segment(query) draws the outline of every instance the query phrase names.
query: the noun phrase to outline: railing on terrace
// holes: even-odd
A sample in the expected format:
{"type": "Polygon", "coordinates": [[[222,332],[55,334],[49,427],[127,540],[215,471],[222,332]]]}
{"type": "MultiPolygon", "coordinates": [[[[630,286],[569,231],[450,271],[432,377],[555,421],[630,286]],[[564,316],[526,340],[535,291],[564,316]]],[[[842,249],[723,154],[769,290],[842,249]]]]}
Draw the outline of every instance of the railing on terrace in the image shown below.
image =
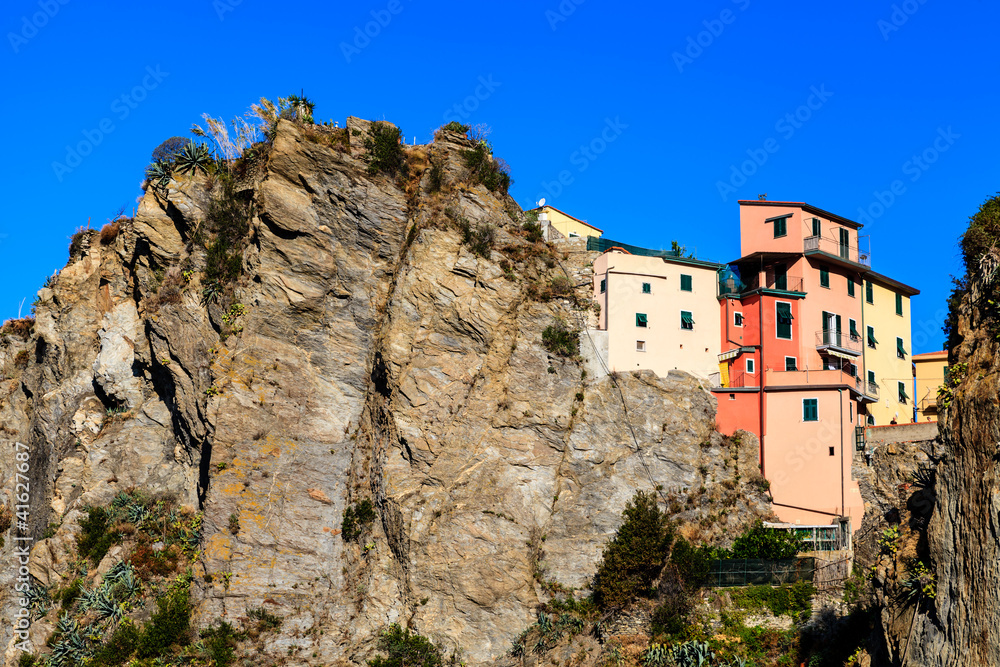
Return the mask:
{"type": "Polygon", "coordinates": [[[920,400],[918,408],[923,412],[936,412],[938,407],[938,401],[936,396],[929,396],[920,400]]]}
{"type": "Polygon", "coordinates": [[[728,383],[724,385],[727,388],[734,388],[757,387],[758,385],[757,375],[744,372],[739,372],[730,376],[728,383]]]}
{"type": "Polygon", "coordinates": [[[816,344],[817,348],[828,348],[832,347],[858,354],[862,353],[862,345],[860,337],[845,332],[828,329],[824,329],[816,332],[816,344]]]}
{"type": "Polygon", "coordinates": [[[839,369],[785,371],[768,369],[765,372],[765,386],[831,385],[848,385],[858,387],[858,379],[849,373],[839,369]]]}
{"type": "Polygon", "coordinates": [[[818,251],[827,253],[839,257],[848,261],[871,267],[871,257],[869,252],[862,250],[858,247],[839,243],[838,239],[822,237],[823,236],[809,236],[804,239],[804,252],[818,251]]]}
{"type": "Polygon", "coordinates": [[[800,581],[812,581],[816,572],[815,557],[801,557],[793,559],[775,560],[751,559],[738,559],[720,560],[712,562],[707,579],[709,586],[718,587],[757,585],[777,585],[793,583],[800,581]]]}
{"type": "Polygon", "coordinates": [[[877,383],[871,382],[867,382],[865,389],[865,394],[870,397],[879,398],[879,388],[877,383]]]}
{"type": "Polygon", "coordinates": [[[800,277],[788,275],[776,276],[768,275],[762,285],[758,275],[742,280],[732,277],[720,279],[719,284],[719,296],[737,295],[759,289],[772,289],[800,293],[804,293],[804,280],[800,277]]]}

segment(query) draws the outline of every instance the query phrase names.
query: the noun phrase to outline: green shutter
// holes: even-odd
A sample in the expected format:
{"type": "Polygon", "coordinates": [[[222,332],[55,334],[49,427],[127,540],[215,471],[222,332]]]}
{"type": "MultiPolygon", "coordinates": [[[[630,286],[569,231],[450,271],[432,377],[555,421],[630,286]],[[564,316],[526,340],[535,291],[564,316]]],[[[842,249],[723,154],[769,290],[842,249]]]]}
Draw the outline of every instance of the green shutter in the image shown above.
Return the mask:
{"type": "Polygon", "coordinates": [[[868,325],[867,330],[868,345],[872,347],[877,347],[878,342],[874,335],[874,328],[868,325]]]}
{"type": "Polygon", "coordinates": [[[821,287],[829,288],[830,284],[830,280],[829,271],[826,269],[820,269],[820,281],[821,287]]]}
{"type": "Polygon", "coordinates": [[[904,382],[898,382],[898,386],[899,400],[900,403],[905,403],[909,400],[909,396],[907,395],[904,382]]]}
{"type": "Polygon", "coordinates": [[[903,345],[903,340],[897,337],[897,353],[900,358],[906,359],[907,353],[903,345]]]}
{"type": "Polygon", "coordinates": [[[650,294],[651,292],[651,284],[649,283],[642,283],[642,293],[645,294],[650,294]]]}
{"type": "Polygon", "coordinates": [[[867,372],[868,382],[870,384],[876,384],[875,376],[875,372],[870,370],[867,372]]]}
{"type": "Polygon", "coordinates": [[[600,292],[605,294],[606,290],[606,283],[607,283],[606,279],[602,279],[600,282],[600,292]]]}
{"type": "Polygon", "coordinates": [[[792,329],[791,331],[793,317],[792,317],[790,304],[780,302],[776,304],[776,337],[783,339],[792,339],[792,329]]]}
{"type": "Polygon", "coordinates": [[[848,287],[847,292],[849,296],[854,297],[855,295],[855,284],[852,277],[847,277],[847,285],[848,287]]]}
{"type": "Polygon", "coordinates": [[[636,327],[647,327],[647,315],[642,313],[636,313],[636,327]]]}
{"type": "Polygon", "coordinates": [[[774,238],[782,237],[786,235],[787,231],[786,225],[787,219],[785,217],[774,220],[774,238]]]}
{"type": "Polygon", "coordinates": [[[856,323],[853,319],[849,321],[849,332],[852,338],[860,338],[860,335],[856,328],[856,323]]]}
{"type": "Polygon", "coordinates": [[[692,276],[688,275],[682,274],[680,278],[681,278],[681,291],[692,291],[692,276]]]}
{"type": "Polygon", "coordinates": [[[803,399],[803,421],[818,421],[818,399],[803,399]]]}
{"type": "Polygon", "coordinates": [[[812,218],[812,235],[817,237],[821,235],[821,221],[817,218],[812,218]]]}
{"type": "Polygon", "coordinates": [[[797,371],[796,358],[792,357],[786,357],[785,362],[785,371],[797,371]]]}
{"type": "Polygon", "coordinates": [[[691,312],[687,311],[681,311],[681,317],[682,323],[693,326],[694,322],[691,312]]]}
{"type": "Polygon", "coordinates": [[[866,299],[868,303],[872,304],[874,303],[873,298],[873,286],[871,281],[866,281],[866,299]]]}
{"type": "Polygon", "coordinates": [[[903,314],[903,302],[901,294],[896,294],[895,297],[896,314],[902,316],[903,314]]]}

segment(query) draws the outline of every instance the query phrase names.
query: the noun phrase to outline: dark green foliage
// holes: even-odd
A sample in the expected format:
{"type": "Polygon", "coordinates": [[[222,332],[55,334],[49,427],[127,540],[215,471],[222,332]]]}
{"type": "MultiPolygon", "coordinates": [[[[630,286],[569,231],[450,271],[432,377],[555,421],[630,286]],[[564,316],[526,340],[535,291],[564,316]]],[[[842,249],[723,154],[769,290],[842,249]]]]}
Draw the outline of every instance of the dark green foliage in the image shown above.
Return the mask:
{"type": "Polygon", "coordinates": [[[81,532],[77,538],[77,549],[80,556],[88,559],[95,565],[99,564],[112,545],[116,544],[120,541],[119,536],[111,531],[111,520],[106,509],[99,507],[86,507],[87,517],[80,520],[81,532]]]}
{"type": "Polygon", "coordinates": [[[993,246],[997,245],[1000,240],[1000,194],[986,200],[975,215],[971,217],[969,225],[960,242],[964,263],[967,271],[973,271],[977,269],[981,257],[993,246]]]}
{"type": "Polygon", "coordinates": [[[559,356],[572,358],[579,354],[579,332],[574,330],[569,329],[565,322],[558,318],[553,324],[549,326],[543,331],[542,338],[544,347],[551,353],[559,356]]]}
{"type": "Polygon", "coordinates": [[[406,156],[402,146],[402,134],[400,129],[384,122],[373,122],[364,141],[364,145],[368,153],[368,172],[371,176],[381,172],[393,177],[401,173],[405,178],[407,171],[406,156]]]}
{"type": "Polygon", "coordinates": [[[249,223],[252,213],[252,204],[248,192],[237,193],[234,185],[230,179],[222,178],[222,191],[210,203],[206,225],[213,237],[207,248],[205,274],[206,283],[218,282],[223,284],[235,281],[240,275],[242,268],[242,249],[249,232],[249,223]]]}
{"type": "Polygon", "coordinates": [[[217,625],[205,629],[200,632],[208,656],[213,660],[216,667],[229,667],[235,658],[235,648],[241,635],[232,625],[225,621],[219,621],[217,625]]]}
{"type": "Polygon", "coordinates": [[[246,611],[248,618],[255,623],[257,630],[262,632],[276,629],[280,627],[282,623],[281,617],[271,613],[262,607],[248,608],[246,611]]]}
{"type": "Polygon", "coordinates": [[[633,597],[648,594],[653,581],[664,564],[673,536],[668,517],[658,506],[654,494],[640,491],[630,501],[623,512],[624,522],[614,537],[605,548],[592,588],[595,602],[603,609],[623,605],[633,597]]]}
{"type": "Polygon", "coordinates": [[[164,655],[173,646],[190,644],[190,625],[191,607],[189,590],[185,588],[173,592],[167,596],[157,599],[158,610],[153,614],[149,622],[145,625],[137,646],[140,658],[150,658],[164,655]]]}
{"type": "Polygon", "coordinates": [[[670,562],[686,585],[690,588],[698,588],[705,585],[712,562],[718,558],[716,550],[704,545],[695,547],[682,537],[678,537],[675,541],[670,556],[670,562]]]}
{"type": "Polygon", "coordinates": [[[190,141],[189,139],[184,137],[174,136],[164,141],[152,152],[151,159],[153,163],[160,161],[168,162],[173,160],[177,153],[181,152],[190,141]]]}
{"type": "Polygon", "coordinates": [[[429,170],[428,183],[428,189],[430,193],[438,192],[443,188],[443,169],[437,163],[433,163],[429,170]]]}
{"type": "Polygon", "coordinates": [[[758,520],[755,524],[734,541],[731,551],[731,558],[740,559],[785,559],[794,558],[800,550],[802,545],[802,539],[794,533],[789,531],[765,528],[762,521],[758,520]]]}
{"type": "Polygon", "coordinates": [[[769,609],[774,616],[787,615],[797,617],[803,613],[811,611],[811,601],[816,591],[810,582],[801,581],[794,584],[777,587],[767,585],[755,586],[730,590],[730,597],[736,606],[747,609],[769,609]]]}
{"type": "Polygon", "coordinates": [[[173,170],[173,164],[163,160],[159,160],[150,164],[145,171],[145,176],[149,183],[152,187],[161,191],[165,190],[171,179],[173,170]]]}
{"type": "Polygon", "coordinates": [[[496,230],[492,225],[486,224],[478,224],[473,226],[466,217],[459,217],[458,222],[459,228],[463,236],[463,242],[473,254],[484,258],[489,259],[496,237],[496,230]]]}
{"type": "Polygon", "coordinates": [[[78,255],[83,251],[83,242],[90,230],[85,228],[81,227],[74,234],[71,239],[71,242],[69,248],[69,254],[72,258],[78,255]]]}
{"type": "Polygon", "coordinates": [[[181,173],[194,172],[195,174],[199,170],[206,172],[209,167],[214,163],[207,146],[203,143],[197,144],[190,140],[179,153],[175,156],[174,163],[176,169],[181,173]]]}
{"type": "Polygon", "coordinates": [[[530,221],[524,223],[523,228],[525,230],[528,242],[535,243],[542,241],[544,237],[543,235],[543,231],[539,223],[530,221]]]}
{"type": "Polygon", "coordinates": [[[369,499],[363,499],[353,506],[349,506],[345,509],[342,524],[342,529],[341,536],[346,541],[356,541],[367,527],[372,523],[377,516],[373,506],[369,499]]]}
{"type": "Polygon", "coordinates": [[[397,624],[393,624],[384,632],[380,636],[377,646],[379,650],[386,653],[385,657],[379,656],[367,662],[370,667],[442,667],[443,661],[440,650],[424,637],[401,627],[397,624]]]}
{"type": "Polygon", "coordinates": [[[942,330],[945,336],[945,346],[949,351],[961,342],[958,334],[958,312],[963,298],[968,292],[968,284],[966,278],[956,278],[952,275],[952,290],[947,301],[948,309],[948,314],[943,325],[942,330]]]}
{"type": "Polygon", "coordinates": [[[654,636],[661,635],[681,635],[688,624],[690,614],[694,607],[694,594],[698,588],[685,581],[677,567],[668,564],[662,572],[657,590],[659,602],[651,618],[651,626],[654,636]]]}
{"type": "Polygon", "coordinates": [[[34,667],[37,663],[37,658],[33,654],[27,653],[21,653],[18,660],[18,667],[34,667]]]}
{"type": "Polygon", "coordinates": [[[466,166],[469,170],[470,178],[474,183],[482,184],[493,192],[507,193],[512,181],[509,168],[504,161],[493,156],[489,144],[484,141],[480,141],[471,149],[462,150],[462,156],[466,166]]]}
{"type": "Polygon", "coordinates": [[[56,598],[64,609],[70,607],[79,596],[83,587],[83,581],[80,577],[72,581],[68,586],[58,591],[56,598]]]}
{"type": "Polygon", "coordinates": [[[140,630],[130,622],[124,622],[112,635],[95,653],[90,662],[88,667],[112,667],[125,664],[133,654],[137,651],[141,637],[140,630]]]}
{"type": "Polygon", "coordinates": [[[441,130],[455,132],[463,134],[467,133],[471,129],[469,125],[461,123],[457,121],[451,121],[440,128],[441,130]]]}
{"type": "Polygon", "coordinates": [[[407,236],[406,242],[406,246],[410,246],[416,238],[418,231],[417,225],[413,224],[409,229],[407,236]]]}

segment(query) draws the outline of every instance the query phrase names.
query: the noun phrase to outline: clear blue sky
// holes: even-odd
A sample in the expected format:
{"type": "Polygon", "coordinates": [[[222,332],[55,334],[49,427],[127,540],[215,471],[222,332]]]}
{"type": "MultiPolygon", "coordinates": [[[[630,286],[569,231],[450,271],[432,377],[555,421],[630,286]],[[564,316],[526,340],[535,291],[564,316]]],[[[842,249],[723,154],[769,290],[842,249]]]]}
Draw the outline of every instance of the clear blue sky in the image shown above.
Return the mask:
{"type": "Polygon", "coordinates": [[[123,204],[133,207],[151,150],[168,136],[184,134],[203,112],[232,118],[263,95],[274,98],[303,90],[316,102],[317,119],[386,118],[423,144],[447,118],[491,125],[496,153],[510,162],[515,182],[511,193],[525,209],[544,194],[549,202],[604,229],[609,238],[660,249],[676,239],[705,258],[728,262],[739,255],[737,199],[767,193],[769,199],[800,200],[857,220],[866,209],[875,269],[923,291],[913,302],[914,351],[937,350],[950,274],[960,273],[956,239],[983,200],[1000,189],[998,5],[983,0],[883,2],[793,3],[729,0],[684,4],[597,0],[487,3],[381,0],[350,3],[181,0],[171,3],[95,2],[80,0],[7,0],[3,10],[4,144],[4,205],[0,220],[0,318],[14,317],[23,298],[25,314],[46,276],[65,264],[69,238],[80,225],[101,226],[123,204]],[[876,193],[890,191],[895,180],[898,194],[882,208],[876,193]],[[66,156],[82,142],[86,156],[66,156]]]}

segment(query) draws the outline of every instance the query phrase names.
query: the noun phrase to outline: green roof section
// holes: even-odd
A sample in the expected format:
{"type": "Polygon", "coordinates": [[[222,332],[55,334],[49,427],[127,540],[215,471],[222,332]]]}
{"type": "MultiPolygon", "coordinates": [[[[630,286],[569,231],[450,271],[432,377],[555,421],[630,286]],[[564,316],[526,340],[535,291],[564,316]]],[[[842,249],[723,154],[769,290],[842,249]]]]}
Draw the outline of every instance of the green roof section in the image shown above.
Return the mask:
{"type": "Polygon", "coordinates": [[[587,236],[587,250],[602,253],[614,248],[620,249],[630,254],[638,256],[657,257],[670,262],[718,270],[726,266],[719,263],[682,256],[675,251],[667,250],[654,250],[640,247],[604,238],[587,236]]]}

